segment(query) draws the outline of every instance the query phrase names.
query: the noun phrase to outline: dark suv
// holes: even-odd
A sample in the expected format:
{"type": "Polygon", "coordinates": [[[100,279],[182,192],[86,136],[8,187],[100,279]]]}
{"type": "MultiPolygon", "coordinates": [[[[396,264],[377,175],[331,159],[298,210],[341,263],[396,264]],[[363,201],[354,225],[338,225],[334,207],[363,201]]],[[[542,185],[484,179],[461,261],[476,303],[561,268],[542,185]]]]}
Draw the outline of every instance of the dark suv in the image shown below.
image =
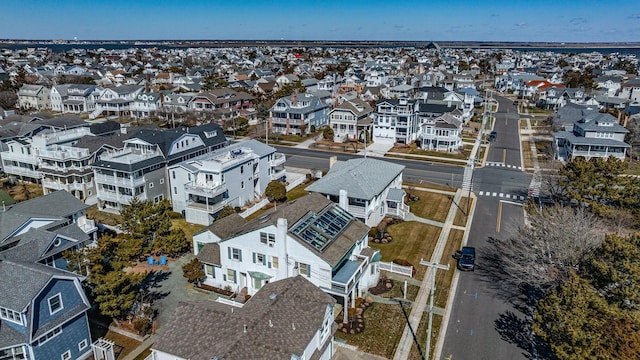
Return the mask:
{"type": "Polygon", "coordinates": [[[474,247],[464,247],[460,250],[456,251],[454,256],[457,260],[457,268],[464,271],[475,271],[475,261],[476,253],[474,247]]]}
{"type": "Polygon", "coordinates": [[[489,138],[490,143],[491,142],[494,142],[496,139],[497,133],[494,129],[494,131],[491,131],[489,138]]]}

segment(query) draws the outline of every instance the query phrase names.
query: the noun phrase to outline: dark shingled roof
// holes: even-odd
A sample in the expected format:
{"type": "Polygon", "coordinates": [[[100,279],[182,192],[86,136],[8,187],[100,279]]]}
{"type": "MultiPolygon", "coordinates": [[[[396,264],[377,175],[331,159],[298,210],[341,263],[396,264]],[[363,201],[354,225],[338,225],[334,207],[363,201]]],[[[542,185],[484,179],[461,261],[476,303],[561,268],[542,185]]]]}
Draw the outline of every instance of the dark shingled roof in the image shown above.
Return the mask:
{"type": "MultiPolygon", "coordinates": [[[[215,357],[222,360],[280,359],[290,360],[292,355],[301,356],[323,323],[328,306],[334,306],[337,301],[301,276],[297,276],[266,284],[241,308],[232,308],[227,305],[210,302],[188,303],[179,303],[167,325],[163,329],[154,345],[153,349],[191,360],[209,360],[215,357]]],[[[311,358],[313,354],[304,354],[311,358]]],[[[336,331],[333,325],[332,333],[336,331]]]]}
{"type": "Polygon", "coordinates": [[[197,256],[198,260],[204,263],[216,265],[221,266],[220,255],[220,248],[218,243],[206,243],[199,252],[197,256]]]}

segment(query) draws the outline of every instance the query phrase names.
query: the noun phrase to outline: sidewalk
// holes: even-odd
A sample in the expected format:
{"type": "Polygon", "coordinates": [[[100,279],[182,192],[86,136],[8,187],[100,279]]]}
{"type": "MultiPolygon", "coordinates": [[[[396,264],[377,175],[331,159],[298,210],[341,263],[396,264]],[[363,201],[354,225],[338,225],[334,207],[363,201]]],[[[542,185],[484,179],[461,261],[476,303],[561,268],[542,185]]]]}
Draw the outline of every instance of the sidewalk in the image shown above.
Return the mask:
{"type": "MultiPolygon", "coordinates": [[[[413,305],[409,317],[409,322],[412,328],[417,331],[421,318],[425,311],[430,292],[432,272],[435,269],[428,268],[424,276],[419,292],[413,305]]],[[[432,262],[440,263],[449,235],[458,208],[455,204],[459,203],[462,196],[462,190],[458,189],[454,197],[454,201],[450,208],[439,237],[430,260],[432,262]]],[[[394,355],[394,360],[403,360],[408,359],[414,340],[408,325],[406,326],[394,355]]]]}

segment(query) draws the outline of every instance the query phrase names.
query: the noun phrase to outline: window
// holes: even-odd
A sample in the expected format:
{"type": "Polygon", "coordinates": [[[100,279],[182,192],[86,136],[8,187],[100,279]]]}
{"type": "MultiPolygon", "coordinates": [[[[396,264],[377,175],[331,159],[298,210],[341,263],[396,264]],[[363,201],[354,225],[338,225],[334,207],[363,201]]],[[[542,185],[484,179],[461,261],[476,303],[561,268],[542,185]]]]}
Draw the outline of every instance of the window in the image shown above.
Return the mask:
{"type": "Polygon", "coordinates": [[[70,360],[71,358],[71,352],[72,351],[68,350],[66,352],[61,355],[61,359],[64,360],[70,360]]]}
{"type": "Polygon", "coordinates": [[[150,182],[149,184],[149,188],[153,188],[154,186],[153,182],[150,182]]]}
{"type": "Polygon", "coordinates": [[[210,277],[215,278],[215,273],[213,265],[207,264],[205,264],[205,274],[208,276],[212,276],[210,277]]]}
{"type": "Polygon", "coordinates": [[[61,294],[59,293],[48,299],[50,314],[53,314],[63,309],[63,304],[61,298],[61,294]]]}
{"type": "Polygon", "coordinates": [[[16,323],[22,325],[22,320],[19,312],[16,312],[12,310],[4,308],[0,308],[0,318],[16,323]]]}
{"type": "Polygon", "coordinates": [[[310,266],[309,264],[300,263],[296,262],[296,266],[299,270],[299,274],[308,277],[311,277],[310,266]]]}
{"type": "Polygon", "coordinates": [[[172,171],[172,178],[175,179],[176,179],[176,175],[175,171],[172,171]]]}
{"type": "Polygon", "coordinates": [[[47,333],[40,338],[39,337],[38,344],[39,346],[45,343],[57,335],[61,332],[61,327],[57,327],[47,333]]]}
{"type": "Polygon", "coordinates": [[[231,282],[236,283],[236,271],[231,269],[227,269],[227,281],[231,282]]]}
{"type": "Polygon", "coordinates": [[[264,244],[269,244],[270,247],[273,247],[275,242],[275,234],[271,234],[263,232],[261,232],[260,235],[260,242],[264,244]]]}
{"type": "Polygon", "coordinates": [[[241,181],[241,189],[242,189],[246,188],[244,186],[244,181],[241,181]]]}
{"type": "Polygon", "coordinates": [[[164,180],[162,177],[160,180],[160,184],[164,184],[164,180]]]}
{"type": "Polygon", "coordinates": [[[174,186],[173,191],[174,189],[174,194],[177,194],[177,187],[174,186]]]}
{"type": "Polygon", "coordinates": [[[262,264],[262,265],[266,265],[266,255],[259,253],[253,253],[253,263],[262,264]]]}
{"type": "Polygon", "coordinates": [[[241,166],[240,169],[241,174],[245,173],[244,172],[244,166],[241,166]]]}
{"type": "Polygon", "coordinates": [[[279,265],[279,262],[278,257],[274,257],[276,256],[272,257],[272,266],[274,269],[278,269],[279,265]]]}
{"type": "Polygon", "coordinates": [[[86,339],[83,339],[78,345],[79,351],[81,351],[85,349],[86,347],[87,349],[88,343],[86,339]]]}
{"type": "Polygon", "coordinates": [[[238,261],[242,261],[242,252],[240,249],[232,248],[228,248],[228,258],[234,260],[238,261]]]}

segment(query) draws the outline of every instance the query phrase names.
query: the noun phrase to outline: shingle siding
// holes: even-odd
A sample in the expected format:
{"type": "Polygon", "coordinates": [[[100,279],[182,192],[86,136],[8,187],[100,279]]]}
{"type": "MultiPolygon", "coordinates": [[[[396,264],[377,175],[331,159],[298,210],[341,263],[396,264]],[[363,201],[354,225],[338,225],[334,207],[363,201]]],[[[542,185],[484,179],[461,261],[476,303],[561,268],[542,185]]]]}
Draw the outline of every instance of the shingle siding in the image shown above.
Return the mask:
{"type": "Polygon", "coordinates": [[[77,359],[91,350],[91,341],[86,313],[83,313],[64,325],[63,324],[61,333],[39,346],[37,341],[33,343],[32,348],[34,356],[34,360],[54,360],[61,359],[61,355],[69,349],[71,352],[71,359],[77,359]],[[88,346],[80,352],[79,348],[79,343],[85,338],[88,346]]]}
{"type": "Polygon", "coordinates": [[[78,290],[72,280],[64,280],[56,279],[51,282],[39,295],[35,300],[36,307],[33,316],[32,329],[37,329],[41,326],[46,324],[65,314],[69,310],[77,306],[82,304],[82,297],[78,294],[78,290]],[[59,293],[61,294],[63,309],[51,315],[49,309],[48,299],[59,293]]]}

